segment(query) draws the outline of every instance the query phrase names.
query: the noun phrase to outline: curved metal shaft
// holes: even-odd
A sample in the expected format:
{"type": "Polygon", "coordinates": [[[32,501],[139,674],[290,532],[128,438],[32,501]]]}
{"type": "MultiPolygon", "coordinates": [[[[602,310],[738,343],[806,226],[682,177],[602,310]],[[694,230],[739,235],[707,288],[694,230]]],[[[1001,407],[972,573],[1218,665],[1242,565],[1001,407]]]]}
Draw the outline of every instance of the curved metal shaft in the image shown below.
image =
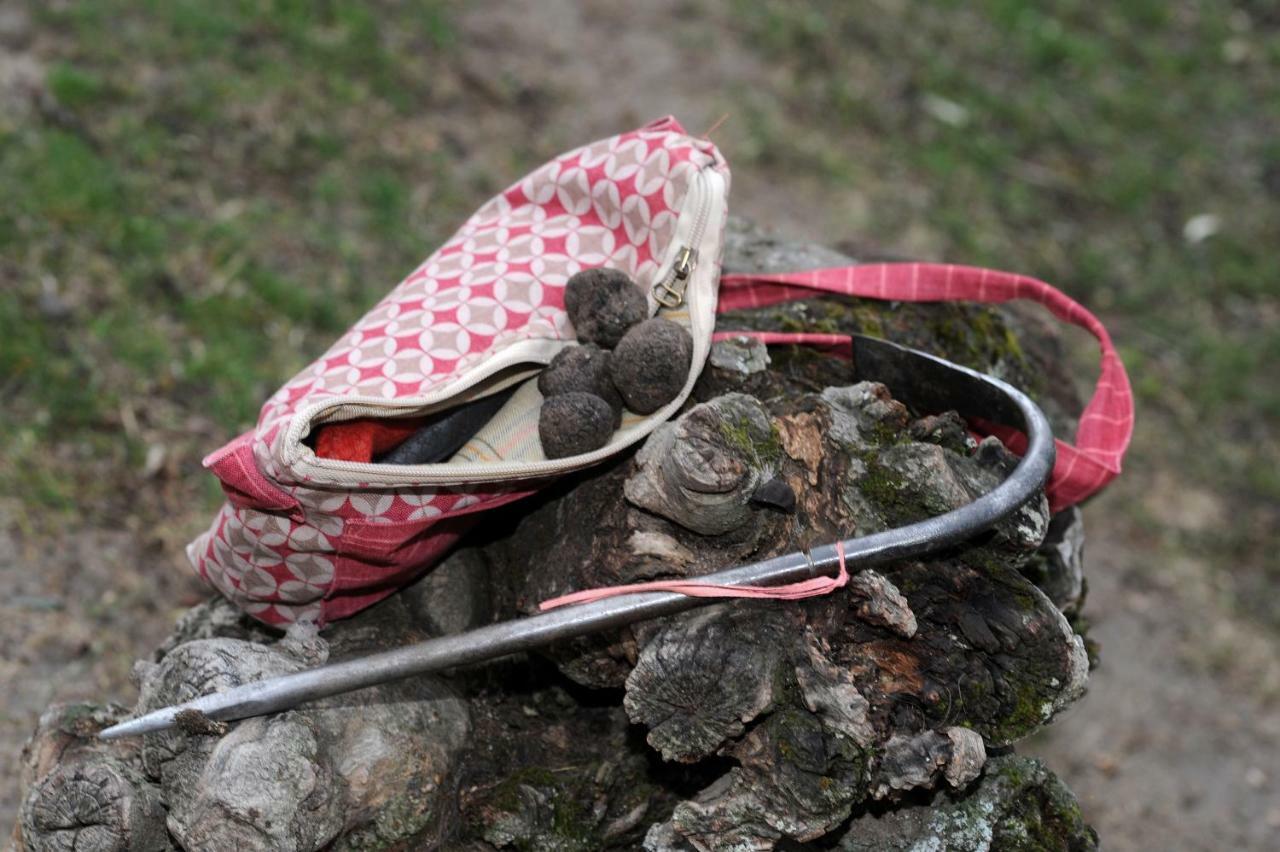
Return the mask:
{"type": "MultiPolygon", "coordinates": [[[[498,658],[581,635],[617,628],[642,620],[669,615],[720,600],[663,592],[630,594],[557,609],[318,668],[256,682],[161,709],[103,730],[99,737],[109,739],[167,729],[180,711],[196,710],[215,720],[234,720],[288,709],[305,702],[415,675],[498,658]]],[[[962,542],[991,527],[1024,504],[1044,484],[1054,464],[1054,444],[1047,418],[1025,394],[1000,380],[934,356],[874,338],[853,337],[855,363],[859,376],[885,382],[899,399],[923,410],[939,411],[948,409],[1022,428],[1028,438],[1028,450],[1010,476],[989,493],[954,511],[900,528],[843,541],[847,566],[853,569],[924,555],[962,542]]],[[[836,546],[832,544],[698,577],[699,582],[769,586],[795,582],[828,573],[838,565],[836,546]]]]}

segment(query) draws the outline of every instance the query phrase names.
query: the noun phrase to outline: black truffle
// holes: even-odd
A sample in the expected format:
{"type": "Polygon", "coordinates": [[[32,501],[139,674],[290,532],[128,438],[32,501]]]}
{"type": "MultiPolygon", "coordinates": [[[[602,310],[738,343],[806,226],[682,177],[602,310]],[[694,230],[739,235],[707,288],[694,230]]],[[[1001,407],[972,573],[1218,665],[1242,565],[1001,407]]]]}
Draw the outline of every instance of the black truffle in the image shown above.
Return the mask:
{"type": "Polygon", "coordinates": [[[634,326],[618,344],[610,361],[610,371],[614,384],[629,409],[642,414],[652,413],[677,397],[686,383],[692,362],[693,339],[685,328],[665,318],[653,318],[634,326]]]}
{"type": "Polygon", "coordinates": [[[613,433],[613,412],[605,401],[594,394],[574,391],[548,398],[542,404],[539,422],[539,435],[544,453],[548,459],[558,459],[589,452],[605,445],[613,433]]]}
{"type": "Polygon", "coordinates": [[[583,270],[572,276],[567,282],[564,295],[566,310],[580,342],[591,343],[610,349],[616,346],[628,329],[645,319],[648,313],[647,300],[638,285],[625,273],[619,270],[601,267],[583,270]]]}
{"type": "Polygon", "coordinates": [[[590,343],[580,346],[571,346],[561,350],[538,376],[537,385],[540,392],[547,398],[571,392],[583,392],[595,394],[608,403],[614,414],[613,425],[615,429],[620,425],[623,402],[611,379],[609,367],[611,356],[609,352],[590,343]]]}

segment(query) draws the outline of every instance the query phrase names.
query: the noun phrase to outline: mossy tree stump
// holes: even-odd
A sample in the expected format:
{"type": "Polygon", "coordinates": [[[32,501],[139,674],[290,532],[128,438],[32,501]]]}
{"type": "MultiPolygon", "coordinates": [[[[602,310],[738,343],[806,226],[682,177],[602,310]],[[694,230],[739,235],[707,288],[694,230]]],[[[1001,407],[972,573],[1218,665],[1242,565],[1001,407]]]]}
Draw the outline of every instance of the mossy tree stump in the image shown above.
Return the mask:
{"type": "MultiPolygon", "coordinates": [[[[1039,495],[990,534],[946,553],[855,574],[847,587],[825,597],[793,602],[730,602],[549,648],[546,653],[339,697],[277,716],[225,726],[194,724],[135,743],[97,745],[91,734],[122,715],[120,708],[55,707],[46,714],[26,754],[27,796],[13,843],[15,849],[314,849],[752,850],[812,848],[1085,849],[1097,845],[1070,794],[1043,766],[1012,754],[1011,747],[1081,694],[1088,667],[1084,641],[1071,626],[1083,599],[1078,511],[1052,518],[1039,495]]],[[[817,352],[730,341],[718,345],[689,405],[640,449],[507,509],[416,585],[322,635],[300,628],[281,638],[252,625],[219,600],[195,608],[151,662],[139,666],[140,710],[261,677],[533,611],[539,601],[573,589],[670,577],[695,577],[719,568],[898,525],[956,508],[993,487],[1016,461],[996,441],[975,442],[955,415],[911,412],[884,385],[853,381],[847,363],[817,352]]],[[[1060,430],[1078,408],[1051,336],[1029,315],[969,305],[928,306],[822,298],[724,317],[721,328],[801,328],[880,334],[995,373],[1035,393],[1060,430]]],[[[777,242],[737,223],[724,265],[734,271],[804,268],[848,261],[823,249],[777,242]]]]}

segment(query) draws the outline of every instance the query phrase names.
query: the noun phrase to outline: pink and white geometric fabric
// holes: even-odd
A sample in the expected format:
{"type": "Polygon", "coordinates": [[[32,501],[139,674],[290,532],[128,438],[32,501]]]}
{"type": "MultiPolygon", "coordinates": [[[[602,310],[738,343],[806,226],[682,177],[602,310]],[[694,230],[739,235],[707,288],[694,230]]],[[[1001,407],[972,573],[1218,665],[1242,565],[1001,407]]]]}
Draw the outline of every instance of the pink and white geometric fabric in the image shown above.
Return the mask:
{"type": "Polygon", "coordinates": [[[228,499],[209,530],[187,548],[193,567],[209,584],[262,622],[280,625],[306,620],[321,624],[356,612],[401,587],[443,555],[465,531],[477,513],[528,495],[560,473],[592,464],[641,439],[684,401],[709,348],[728,181],[728,167],[711,142],[691,137],[670,116],[642,128],[568,152],[538,169],[489,201],[314,363],[285,384],[263,407],[256,427],[206,458],[204,463],[221,481],[228,499]],[[304,441],[319,424],[358,417],[417,415],[498,389],[526,376],[574,339],[563,303],[563,287],[572,273],[602,265],[625,270],[648,292],[670,272],[680,249],[687,245],[702,253],[685,307],[670,316],[690,327],[698,346],[686,395],[650,418],[631,418],[606,449],[555,463],[528,447],[529,418],[515,418],[509,445],[523,449],[457,465],[377,465],[319,459],[304,441]]]}
{"type": "MultiPolygon", "coordinates": [[[[1032,299],[1097,336],[1102,352],[1102,374],[1072,444],[1061,442],[1048,491],[1054,510],[1085,499],[1117,475],[1134,426],[1130,384],[1105,328],[1084,308],[1042,281],[991,270],[931,264],[866,265],[763,275],[719,276],[729,176],[726,162],[708,140],[691,137],[670,117],[559,156],[488,202],[313,364],[285,384],[263,407],[257,425],[203,461],[221,481],[227,500],[209,530],[187,548],[193,567],[205,581],[257,619],[276,626],[306,620],[320,624],[355,613],[408,583],[445,554],[482,512],[529,495],[555,477],[596,463],[641,440],[685,402],[710,350],[716,313],[823,293],[912,301],[1032,299]],[[681,395],[645,418],[628,412],[608,446],[564,460],[546,460],[537,441],[538,391],[527,379],[574,338],[562,300],[566,280],[581,269],[604,266],[623,269],[650,294],[650,309],[688,327],[695,343],[691,370],[681,395]],[[318,459],[305,440],[322,424],[364,417],[409,417],[441,410],[518,383],[519,388],[479,436],[447,463],[409,466],[318,459]],[[658,284],[670,295],[677,263],[693,257],[692,273],[682,278],[679,304],[660,303],[651,295],[658,284]]],[[[774,590],[703,589],[699,583],[665,584],[685,593],[794,597],[825,593],[841,583],[838,578],[774,590]]],[[[841,337],[802,332],[756,332],[769,343],[839,344],[841,337]]],[[[988,429],[1017,451],[1021,436],[989,423],[988,429]]],[[[551,604],[620,593],[616,589],[579,593],[551,604]]]]}

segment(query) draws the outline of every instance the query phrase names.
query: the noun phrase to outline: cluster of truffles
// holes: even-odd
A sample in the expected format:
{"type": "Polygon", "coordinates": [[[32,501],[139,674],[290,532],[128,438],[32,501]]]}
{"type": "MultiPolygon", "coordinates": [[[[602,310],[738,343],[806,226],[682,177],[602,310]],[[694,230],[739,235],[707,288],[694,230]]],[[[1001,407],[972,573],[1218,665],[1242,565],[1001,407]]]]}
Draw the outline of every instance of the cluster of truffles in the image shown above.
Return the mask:
{"type": "Polygon", "coordinates": [[[564,348],[538,377],[538,388],[544,398],[539,421],[539,435],[546,458],[555,459],[589,452],[605,445],[621,422],[623,407],[640,414],[650,414],[675,399],[684,387],[692,362],[693,340],[685,328],[664,318],[646,319],[648,306],[643,292],[628,275],[616,269],[598,268],[581,271],[570,278],[565,289],[565,305],[580,344],[564,348]]]}

